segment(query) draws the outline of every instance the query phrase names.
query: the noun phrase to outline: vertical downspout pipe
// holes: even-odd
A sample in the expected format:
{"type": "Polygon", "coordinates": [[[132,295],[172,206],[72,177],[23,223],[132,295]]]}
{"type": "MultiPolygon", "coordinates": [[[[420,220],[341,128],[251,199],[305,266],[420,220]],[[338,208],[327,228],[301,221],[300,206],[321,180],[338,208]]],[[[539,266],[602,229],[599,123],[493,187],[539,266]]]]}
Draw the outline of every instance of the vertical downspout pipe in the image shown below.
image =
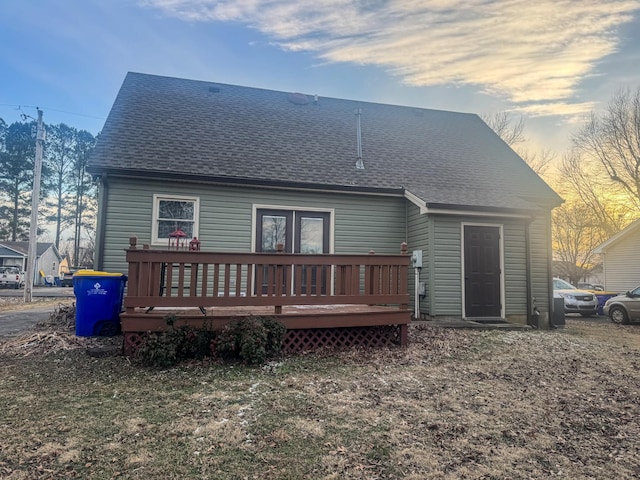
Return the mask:
{"type": "Polygon", "coordinates": [[[98,233],[97,238],[95,266],[93,267],[97,270],[103,270],[104,266],[104,255],[106,232],[107,207],[108,203],[108,195],[109,193],[107,176],[105,175],[101,176],[99,182],[99,204],[98,233]]]}
{"type": "Polygon", "coordinates": [[[414,318],[416,321],[420,320],[420,295],[419,291],[420,279],[420,268],[416,267],[414,269],[414,284],[415,282],[414,289],[414,318]]]}
{"type": "Polygon", "coordinates": [[[530,230],[530,226],[534,219],[533,217],[525,222],[525,257],[526,267],[525,265],[526,273],[526,297],[527,319],[527,324],[533,327],[538,328],[537,322],[534,322],[533,307],[532,269],[531,251],[530,230]]]}
{"type": "Polygon", "coordinates": [[[559,328],[553,323],[554,303],[553,281],[552,283],[553,272],[552,253],[553,250],[551,224],[551,211],[549,211],[546,217],[547,243],[547,263],[548,273],[547,277],[548,289],[548,309],[549,329],[555,329],[559,328]]]}

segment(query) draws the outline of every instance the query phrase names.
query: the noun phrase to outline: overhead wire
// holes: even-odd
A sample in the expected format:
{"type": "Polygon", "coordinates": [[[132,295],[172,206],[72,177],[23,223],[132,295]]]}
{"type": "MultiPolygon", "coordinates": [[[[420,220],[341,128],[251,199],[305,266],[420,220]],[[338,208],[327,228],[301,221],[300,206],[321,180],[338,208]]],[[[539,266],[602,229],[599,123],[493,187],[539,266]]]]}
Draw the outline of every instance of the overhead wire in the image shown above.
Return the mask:
{"type": "Polygon", "coordinates": [[[16,110],[21,110],[21,108],[29,108],[45,110],[50,111],[72,115],[79,116],[101,120],[105,120],[105,117],[101,117],[79,113],[62,110],[49,107],[40,107],[28,105],[0,103],[0,106],[16,107],[16,110]]]}

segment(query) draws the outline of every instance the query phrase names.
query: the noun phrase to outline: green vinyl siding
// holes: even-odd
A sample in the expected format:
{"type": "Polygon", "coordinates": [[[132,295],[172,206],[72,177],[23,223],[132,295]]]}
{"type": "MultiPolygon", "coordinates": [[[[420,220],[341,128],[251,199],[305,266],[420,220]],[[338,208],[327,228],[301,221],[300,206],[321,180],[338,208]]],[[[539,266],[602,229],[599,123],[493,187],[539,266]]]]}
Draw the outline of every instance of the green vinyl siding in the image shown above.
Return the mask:
{"type": "Polygon", "coordinates": [[[527,311],[526,249],[524,220],[514,219],[441,216],[433,216],[433,254],[430,259],[433,265],[431,308],[432,316],[462,316],[462,223],[485,224],[492,226],[502,226],[503,265],[504,297],[505,315],[508,317],[514,315],[526,315],[527,311]]]}
{"type": "MultiPolygon", "coordinates": [[[[415,250],[422,250],[423,260],[423,266],[420,273],[420,282],[424,282],[426,286],[426,295],[420,302],[420,312],[427,315],[429,314],[429,298],[430,294],[429,269],[429,225],[430,223],[428,215],[420,215],[420,209],[414,204],[407,202],[407,240],[409,254],[415,250]]],[[[415,275],[412,268],[409,275],[409,290],[412,301],[411,307],[413,310],[415,290],[415,275]]]]}
{"type": "Polygon", "coordinates": [[[433,251],[432,259],[433,277],[431,304],[431,316],[462,316],[461,256],[461,219],[456,217],[440,216],[433,216],[433,237],[432,241],[433,251]]]}
{"type": "Polygon", "coordinates": [[[536,217],[530,226],[530,231],[532,274],[532,294],[535,299],[535,303],[538,309],[542,313],[549,313],[549,304],[550,300],[549,293],[551,278],[548,259],[549,260],[551,253],[550,238],[551,232],[550,214],[536,217]]]}
{"type": "MultiPolygon", "coordinates": [[[[100,235],[104,237],[103,255],[98,268],[115,272],[126,272],[125,253],[130,236],[137,236],[139,246],[151,242],[153,194],[195,197],[199,198],[199,238],[205,251],[252,251],[252,220],[255,207],[328,210],[333,211],[333,253],[366,253],[372,250],[379,253],[399,253],[401,242],[407,241],[409,250],[423,250],[423,266],[419,280],[427,284],[427,296],[420,303],[421,313],[433,316],[462,316],[462,264],[461,223],[472,223],[502,226],[504,301],[506,316],[522,316],[527,314],[527,297],[525,219],[420,214],[419,208],[401,197],[275,189],[241,186],[228,186],[123,178],[109,178],[106,210],[101,213],[100,235]]],[[[549,215],[541,215],[532,222],[530,229],[532,291],[540,312],[548,312],[549,260],[549,215]]],[[[413,272],[410,271],[409,281],[412,298],[415,290],[413,272]]]]}
{"type": "Polygon", "coordinates": [[[511,315],[527,315],[527,309],[526,248],[525,233],[525,225],[524,221],[512,221],[503,223],[504,265],[505,303],[505,314],[507,317],[511,315]]]}
{"type": "MultiPolygon", "coordinates": [[[[128,246],[128,237],[137,236],[139,245],[151,242],[153,195],[158,194],[194,197],[199,197],[199,238],[203,249],[214,251],[251,251],[253,205],[268,206],[274,208],[302,208],[334,211],[334,253],[366,253],[372,250],[379,253],[400,253],[400,243],[405,242],[406,223],[405,200],[399,197],[268,189],[264,188],[234,187],[204,184],[110,178],[108,190],[108,206],[105,219],[104,252],[101,269],[115,271],[127,271],[123,252],[128,246]]],[[[162,245],[152,245],[157,248],[162,245]]]]}

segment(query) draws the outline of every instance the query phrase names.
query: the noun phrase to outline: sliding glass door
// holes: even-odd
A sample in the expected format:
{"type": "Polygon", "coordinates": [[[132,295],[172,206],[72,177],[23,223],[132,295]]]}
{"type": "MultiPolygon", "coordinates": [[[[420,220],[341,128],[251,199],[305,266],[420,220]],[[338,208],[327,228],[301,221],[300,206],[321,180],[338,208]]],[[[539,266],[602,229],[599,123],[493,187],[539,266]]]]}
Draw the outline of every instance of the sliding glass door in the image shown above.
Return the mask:
{"type": "MultiPolygon", "coordinates": [[[[257,212],[255,252],[276,252],[278,244],[282,244],[286,253],[316,254],[329,253],[330,213],[296,210],[260,209],[257,212]]],[[[293,275],[294,286],[300,282],[302,293],[312,293],[325,294],[329,274],[326,269],[311,265],[304,265],[298,275],[293,275]]],[[[266,293],[270,279],[265,265],[263,277],[263,292],[266,293]]]]}

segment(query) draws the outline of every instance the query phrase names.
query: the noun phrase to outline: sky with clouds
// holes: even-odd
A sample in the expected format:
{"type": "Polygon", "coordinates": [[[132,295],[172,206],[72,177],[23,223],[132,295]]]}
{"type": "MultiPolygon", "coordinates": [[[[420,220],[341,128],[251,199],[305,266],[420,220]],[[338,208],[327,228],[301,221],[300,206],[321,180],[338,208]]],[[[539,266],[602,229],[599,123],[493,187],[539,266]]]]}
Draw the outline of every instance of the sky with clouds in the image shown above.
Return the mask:
{"type": "Polygon", "coordinates": [[[504,111],[525,117],[526,133],[536,144],[560,151],[568,147],[570,135],[589,112],[603,109],[611,96],[620,88],[640,89],[640,0],[223,0],[3,0],[0,6],[0,117],[9,122],[19,120],[18,104],[27,115],[36,116],[34,106],[43,108],[46,123],[63,122],[98,133],[127,71],[133,71],[358,100],[486,114],[504,111]]]}

